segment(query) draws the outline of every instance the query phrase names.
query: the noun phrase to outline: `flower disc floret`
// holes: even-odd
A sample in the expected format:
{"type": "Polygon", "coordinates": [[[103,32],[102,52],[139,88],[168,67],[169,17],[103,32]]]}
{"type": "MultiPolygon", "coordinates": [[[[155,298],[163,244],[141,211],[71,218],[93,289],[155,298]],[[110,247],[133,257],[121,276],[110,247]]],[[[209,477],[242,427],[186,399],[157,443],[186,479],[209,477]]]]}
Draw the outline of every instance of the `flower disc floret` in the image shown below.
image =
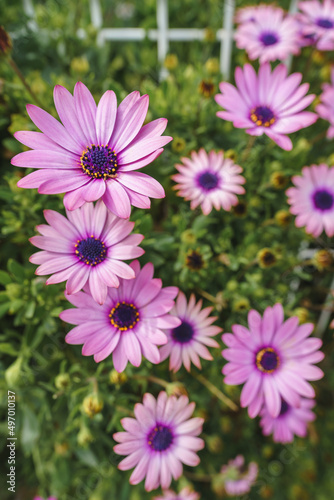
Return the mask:
{"type": "Polygon", "coordinates": [[[263,348],[256,353],[256,365],[259,370],[265,373],[272,373],[278,369],[280,363],[278,353],[271,347],[263,348]]]}
{"type": "Polygon", "coordinates": [[[100,263],[104,261],[107,255],[106,247],[104,242],[97,238],[92,235],[90,237],[80,240],[79,239],[75,245],[75,253],[79,260],[91,266],[95,266],[100,263]]]}
{"type": "Polygon", "coordinates": [[[117,156],[115,152],[111,150],[111,148],[101,145],[96,146],[92,145],[85,150],[82,154],[80,161],[83,171],[88,175],[93,178],[99,179],[116,178],[117,176],[117,156]]]}
{"type": "Polygon", "coordinates": [[[150,448],[154,451],[160,452],[168,449],[172,445],[174,438],[171,429],[167,426],[160,424],[156,424],[153,429],[150,430],[147,437],[147,442],[150,448]]]}
{"type": "Polygon", "coordinates": [[[133,329],[136,324],[138,323],[139,319],[139,312],[135,305],[131,303],[126,303],[124,300],[122,303],[118,302],[111,310],[109,316],[111,324],[116,328],[121,331],[126,331],[129,329],[133,329]]]}

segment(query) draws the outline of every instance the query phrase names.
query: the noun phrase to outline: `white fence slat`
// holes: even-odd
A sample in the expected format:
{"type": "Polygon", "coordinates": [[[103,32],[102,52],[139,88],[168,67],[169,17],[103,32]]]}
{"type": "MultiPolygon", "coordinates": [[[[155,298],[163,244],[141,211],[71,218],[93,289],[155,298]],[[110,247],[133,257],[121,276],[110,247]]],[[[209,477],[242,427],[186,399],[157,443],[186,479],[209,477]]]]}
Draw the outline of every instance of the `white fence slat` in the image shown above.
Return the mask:
{"type": "Polygon", "coordinates": [[[228,80],[230,76],[231,60],[232,51],[233,35],[233,22],[235,7],[235,0],[225,0],[224,6],[223,27],[223,31],[221,40],[220,61],[220,70],[224,78],[228,80]]]}

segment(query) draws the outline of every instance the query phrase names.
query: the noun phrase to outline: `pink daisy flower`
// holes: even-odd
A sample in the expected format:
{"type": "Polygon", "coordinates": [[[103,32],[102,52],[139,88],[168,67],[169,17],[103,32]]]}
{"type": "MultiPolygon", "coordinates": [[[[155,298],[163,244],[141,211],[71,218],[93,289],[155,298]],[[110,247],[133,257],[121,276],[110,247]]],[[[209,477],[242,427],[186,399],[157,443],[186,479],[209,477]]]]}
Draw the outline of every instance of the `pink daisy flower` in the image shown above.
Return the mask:
{"type": "Polygon", "coordinates": [[[302,168],[302,176],[293,176],[292,181],[296,187],[292,187],[287,190],[288,202],[291,205],[290,212],[296,216],[295,225],[299,227],[305,226],[307,232],[317,238],[324,230],[329,237],[334,236],[334,167],[330,167],[325,164],[318,165],[314,165],[302,168]]]}
{"type": "Polygon", "coordinates": [[[186,487],[186,488],[182,489],[179,494],[176,493],[170,490],[168,490],[164,491],[162,496],[154,497],[154,499],[152,500],[199,500],[200,498],[199,494],[193,491],[186,487]]]}
{"type": "Polygon", "coordinates": [[[302,27],[302,33],[304,37],[314,37],[317,49],[322,50],[334,50],[334,0],[323,0],[323,2],[319,2],[318,0],[312,0],[310,1],[303,1],[298,3],[298,7],[302,12],[297,15],[302,27]]]}
{"type": "Polygon", "coordinates": [[[191,466],[197,466],[200,460],[196,453],[204,447],[204,441],[197,437],[201,432],[204,419],[200,418],[188,418],[193,414],[195,403],[189,403],[189,399],[185,395],[178,398],[174,396],[168,397],[165,392],[161,392],[156,400],[151,394],[145,393],[143,400],[143,404],[139,403],[134,406],[135,418],[123,418],[121,422],[126,432],[117,432],[113,437],[118,443],[113,450],[119,455],[129,455],[119,463],[118,469],[127,470],[135,467],[130,478],[130,484],[137,484],[145,478],[145,490],[150,491],[161,486],[164,490],[170,486],[172,477],[176,480],[182,475],[183,470],[182,463],[191,466]]]}
{"type": "Polygon", "coordinates": [[[221,208],[228,211],[239,202],[236,194],[241,194],[245,193],[244,188],[240,185],[246,183],[245,178],[239,175],[242,171],[241,167],[234,164],[231,159],[225,158],[222,150],[217,153],[210,151],[208,155],[203,148],[197,154],[194,150],[191,154],[191,159],[187,158],[182,158],[183,164],[177,164],[176,169],[180,172],[172,176],[172,179],[178,183],[173,189],[179,190],[178,196],[184,197],[187,201],[191,200],[190,208],[195,209],[199,204],[205,216],[209,214],[213,207],[218,210],[221,208]]]}
{"type": "Polygon", "coordinates": [[[322,379],[323,373],[321,369],[312,365],[324,359],[323,353],[318,350],[323,342],[318,338],[308,338],[315,326],[309,322],[298,326],[299,317],[292,317],[284,322],[284,313],[282,305],[277,303],[272,307],[267,307],[262,318],[257,311],[251,310],[248,315],[249,330],[241,325],[232,325],[233,334],[227,333],[221,337],[228,348],[222,351],[223,357],[229,361],[223,368],[225,383],[230,385],[245,384],[242,390],[240,403],[242,407],[248,407],[248,413],[251,418],[256,417],[265,404],[269,414],[274,418],[278,416],[281,410],[281,399],[296,407],[300,406],[301,402],[300,396],[311,398],[315,397],[314,388],[306,381],[322,379]]]}
{"type": "Polygon", "coordinates": [[[266,4],[259,4],[261,5],[253,6],[249,6],[241,8],[236,11],[235,20],[236,23],[239,24],[255,20],[256,17],[258,13],[267,11],[266,10],[267,6],[266,4]]]}
{"type": "Polygon", "coordinates": [[[314,94],[305,96],[309,86],[308,82],[301,85],[302,73],[294,73],[287,77],[287,67],[280,63],[272,72],[269,62],[260,66],[258,76],[251,64],[246,64],[243,69],[237,66],[235,73],[237,88],[227,82],[222,82],[219,87],[222,93],[215,96],[215,101],[227,111],[217,111],[217,116],[225,120],[232,121],[235,128],[245,128],[248,134],[258,136],[265,134],[272,139],[282,148],[286,150],[292,150],[292,142],[286,135],[311,125],[317,120],[317,114],[303,111],[314,99],[314,94]]]}
{"type": "Polygon", "coordinates": [[[67,280],[66,290],[69,295],[81,290],[87,282],[91,294],[96,302],[103,304],[107,296],[107,287],[119,287],[119,278],[130,279],[135,278],[135,273],[132,267],[122,261],[128,259],[132,259],[142,255],[145,251],[138,247],[144,236],[138,234],[130,235],[135,223],[117,217],[108,210],[100,199],[94,208],[94,203],[87,203],[82,207],[72,211],[67,211],[67,218],[52,210],[44,210],[45,220],[51,225],[41,225],[36,227],[41,235],[30,238],[31,243],[42,250],[32,255],[29,260],[35,264],[40,264],[36,271],[37,275],[53,274],[46,282],[52,284],[67,280]]]}
{"type": "Polygon", "coordinates": [[[183,364],[189,372],[192,361],[200,370],[201,368],[200,357],[209,360],[213,359],[206,346],[215,347],[219,347],[219,344],[211,338],[223,330],[219,327],[211,325],[218,317],[209,316],[213,308],[209,307],[202,309],[202,299],[196,303],[195,297],[192,293],[188,305],[185,295],[180,291],[175,305],[171,311],[171,314],[179,318],[181,324],[174,328],[165,331],[169,342],[160,349],[161,362],[170,356],[169,367],[170,370],[177,372],[183,364]]]}
{"type": "Polygon", "coordinates": [[[243,495],[249,492],[252,486],[255,482],[258,475],[258,465],[254,462],[250,462],[248,466],[245,466],[245,460],[242,455],[238,455],[235,459],[229,460],[227,465],[222,466],[220,473],[225,477],[224,486],[225,490],[228,496],[232,496],[243,495]]]}
{"type": "Polygon", "coordinates": [[[332,68],[331,73],[331,84],[324,84],[322,88],[323,88],[323,92],[320,96],[321,103],[316,106],[316,111],[320,117],[326,120],[331,124],[327,132],[327,137],[330,139],[334,137],[334,68],[332,68]]]}
{"type": "Polygon", "coordinates": [[[260,9],[256,9],[249,20],[241,24],[237,29],[235,36],[237,47],[241,49],[245,49],[251,61],[258,58],[261,64],[267,61],[284,60],[291,54],[297,54],[300,52],[299,41],[299,24],[292,16],[286,15],[282,9],[269,6],[262,6],[260,9]]]}
{"type": "Polygon", "coordinates": [[[68,344],[83,344],[82,354],[86,356],[93,355],[96,362],[100,362],[112,353],[114,366],[119,373],[125,370],[128,361],[137,367],[141,364],[142,355],[151,362],[156,364],[160,362],[160,354],[157,345],[161,345],[167,342],[166,334],[161,329],[168,328],[174,328],[180,324],[180,320],[174,316],[168,314],[174,304],[173,300],[179,291],[176,287],[166,287],[162,289],[162,283],[160,279],[153,279],[154,268],[152,264],[148,263],[141,269],[138,261],[133,261],[130,265],[136,276],[133,280],[120,280],[119,288],[108,288],[107,297],[103,305],[97,304],[89,293],[81,292],[71,295],[65,294],[68,301],[76,307],[60,312],[60,318],[64,321],[77,326],[68,333],[65,339],[68,344]]]}
{"type": "Polygon", "coordinates": [[[275,418],[273,418],[265,407],[260,413],[261,419],[260,424],[264,435],[273,434],[273,441],[281,443],[288,443],[293,441],[295,435],[301,437],[305,437],[307,433],[307,423],[315,419],[315,415],[311,410],[315,405],[315,401],[312,399],[301,398],[300,407],[296,408],[290,405],[284,400],[282,402],[281,409],[279,415],[275,418]]]}
{"type": "Polygon", "coordinates": [[[135,171],[150,163],[163,152],[162,147],[173,139],[169,137],[160,137],[167,125],[167,119],[158,119],[142,127],[148,108],[148,95],[141,96],[135,91],[128,95],[117,108],[117,101],[114,91],[107,91],[96,106],[93,96],[83,83],[79,82],[75,85],[73,97],[64,87],[57,85],[54,90],[54,99],[56,108],[63,125],[48,113],[34,105],[26,106],[29,116],[42,133],[25,131],[14,135],[21,143],[33,149],[16,155],[12,160],[12,164],[17,166],[37,168],[38,170],[26,176],[17,183],[20,188],[37,188],[41,194],[65,193],[64,204],[68,210],[73,210],[88,202],[95,201],[101,198],[111,211],[122,218],[129,218],[132,205],[141,208],[150,208],[150,197],[162,199],[165,195],[162,186],[154,179],[146,174],[135,171]]]}

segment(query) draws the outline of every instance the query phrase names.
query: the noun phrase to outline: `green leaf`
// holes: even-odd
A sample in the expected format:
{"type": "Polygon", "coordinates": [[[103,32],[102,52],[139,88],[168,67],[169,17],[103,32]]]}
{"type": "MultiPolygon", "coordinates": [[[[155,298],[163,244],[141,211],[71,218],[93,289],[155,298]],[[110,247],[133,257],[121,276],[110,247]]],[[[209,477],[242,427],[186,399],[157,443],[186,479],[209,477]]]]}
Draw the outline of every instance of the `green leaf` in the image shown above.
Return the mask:
{"type": "Polygon", "coordinates": [[[17,356],[18,352],[10,343],[0,343],[0,352],[6,354],[13,356],[17,356]]]}
{"type": "Polygon", "coordinates": [[[21,441],[21,445],[25,453],[30,453],[35,445],[39,437],[40,432],[39,429],[39,423],[35,413],[27,406],[21,406],[22,416],[22,420],[21,441]]]}
{"type": "Polygon", "coordinates": [[[16,277],[19,282],[22,282],[25,278],[25,270],[23,266],[14,260],[13,259],[9,259],[8,264],[8,270],[16,277]]]}
{"type": "Polygon", "coordinates": [[[96,467],[96,469],[99,465],[99,462],[97,458],[93,452],[89,449],[76,449],[75,453],[80,461],[86,465],[90,467],[96,467]]]}
{"type": "Polygon", "coordinates": [[[5,285],[9,284],[13,281],[12,280],[9,274],[6,272],[2,270],[0,270],[0,284],[5,285]]]}

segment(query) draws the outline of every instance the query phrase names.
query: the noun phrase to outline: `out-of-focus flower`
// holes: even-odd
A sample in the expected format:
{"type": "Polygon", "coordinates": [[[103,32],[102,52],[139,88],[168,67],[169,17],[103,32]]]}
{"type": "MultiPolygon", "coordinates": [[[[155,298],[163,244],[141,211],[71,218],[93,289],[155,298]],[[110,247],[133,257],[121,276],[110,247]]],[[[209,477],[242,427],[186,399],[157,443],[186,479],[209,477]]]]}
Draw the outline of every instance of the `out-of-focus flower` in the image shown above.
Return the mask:
{"type": "Polygon", "coordinates": [[[247,213],[247,204],[245,201],[241,200],[236,204],[236,205],[232,207],[232,213],[238,217],[244,217],[247,213]]]}
{"type": "Polygon", "coordinates": [[[82,408],[84,413],[91,418],[95,415],[101,412],[104,406],[103,401],[97,394],[92,394],[85,397],[82,404],[82,408]]]}
{"type": "Polygon", "coordinates": [[[186,256],[186,261],[185,263],[188,268],[194,271],[198,271],[204,268],[205,266],[205,262],[200,252],[196,250],[191,250],[186,256]]]}
{"type": "Polygon", "coordinates": [[[269,63],[261,64],[258,75],[250,64],[246,64],[243,68],[237,67],[235,73],[236,87],[227,82],[223,82],[219,85],[221,93],[215,96],[215,101],[227,111],[217,111],[216,115],[224,120],[232,121],[235,128],[245,128],[248,134],[258,136],[265,134],[273,140],[282,148],[286,150],[291,150],[293,146],[290,138],[286,135],[311,125],[317,120],[317,114],[306,111],[302,111],[315,99],[313,94],[305,96],[309,88],[309,83],[300,84],[302,77],[302,73],[294,73],[287,77],[287,67],[281,63],[272,71],[269,63]]]}
{"type": "Polygon", "coordinates": [[[235,300],[232,305],[232,310],[236,312],[239,312],[244,311],[249,309],[250,305],[250,303],[248,299],[246,298],[242,298],[235,300]]]}
{"type": "Polygon", "coordinates": [[[280,172],[274,172],[271,174],[270,181],[271,185],[277,189],[282,189],[287,185],[288,181],[288,177],[282,173],[280,172]]]}
{"type": "Polygon", "coordinates": [[[114,369],[110,372],[109,376],[109,380],[111,384],[119,386],[125,383],[128,379],[127,375],[124,372],[120,373],[114,369]]]}
{"type": "Polygon", "coordinates": [[[154,497],[153,500],[198,500],[200,499],[200,495],[186,487],[181,490],[178,494],[170,490],[164,491],[162,496],[154,497]]]}
{"type": "Polygon", "coordinates": [[[329,122],[330,126],[327,132],[327,138],[334,138],[334,66],[331,71],[331,84],[325,84],[322,86],[323,92],[320,96],[321,103],[317,105],[315,109],[319,116],[329,122]]]}
{"type": "Polygon", "coordinates": [[[55,379],[55,385],[57,389],[62,390],[69,386],[71,379],[70,380],[70,375],[67,373],[60,373],[62,374],[58,374],[55,379]]]}
{"type": "Polygon", "coordinates": [[[21,131],[15,134],[16,139],[33,150],[17,154],[12,160],[12,164],[17,166],[38,169],[19,180],[18,187],[37,188],[40,193],[45,194],[65,193],[64,204],[69,211],[80,207],[86,202],[96,201],[101,198],[110,211],[123,218],[129,218],[131,211],[131,205],[141,208],[150,208],[150,197],[162,199],[165,195],[162,186],[154,179],[146,174],[135,171],[149,164],[162,153],[164,145],[171,141],[171,137],[160,137],[167,125],[167,119],[159,119],[142,126],[148,109],[148,95],[140,96],[139,92],[133,92],[126,97],[117,108],[116,94],[109,90],[103,95],[97,106],[91,93],[83,83],[79,82],[75,85],[73,97],[64,87],[57,85],[54,90],[55,107],[64,125],[39,107],[32,105],[27,106],[28,113],[33,122],[42,132],[21,131]]]}
{"type": "Polygon", "coordinates": [[[301,324],[306,323],[306,322],[309,318],[309,310],[304,307],[297,307],[299,308],[295,308],[292,312],[293,315],[298,317],[299,321],[301,324]]]}
{"type": "Polygon", "coordinates": [[[314,328],[314,324],[308,323],[298,326],[299,321],[298,317],[292,317],[284,322],[284,313],[282,305],[278,303],[271,307],[267,307],[262,318],[257,311],[251,310],[248,315],[249,329],[241,325],[232,325],[233,334],[229,333],[223,334],[222,340],[229,347],[221,352],[223,356],[229,362],[223,367],[224,383],[231,385],[245,384],[242,390],[240,402],[242,407],[248,407],[249,416],[254,419],[264,406],[272,417],[276,418],[280,414],[282,398],[294,407],[299,406],[301,397],[315,398],[315,392],[312,386],[306,381],[322,379],[323,373],[321,369],[312,365],[324,359],[323,353],[319,351],[323,341],[317,338],[308,338],[314,328]]]}
{"type": "Polygon", "coordinates": [[[67,280],[66,289],[68,294],[77,293],[88,283],[90,292],[95,301],[102,305],[106,299],[108,287],[118,287],[121,279],[133,279],[135,275],[134,270],[122,261],[133,259],[143,255],[144,250],[138,247],[144,237],[139,234],[129,234],[134,227],[134,223],[117,217],[109,211],[101,200],[95,205],[88,202],[82,207],[72,211],[67,211],[67,218],[52,210],[44,210],[45,220],[51,225],[41,225],[36,228],[42,235],[30,238],[30,243],[43,250],[32,255],[29,260],[35,264],[40,264],[36,271],[37,275],[53,274],[46,282],[52,284],[67,280]]]}
{"type": "Polygon", "coordinates": [[[177,153],[181,153],[185,149],[186,145],[186,141],[182,138],[180,137],[175,137],[172,143],[172,150],[177,153]]]}
{"type": "Polygon", "coordinates": [[[81,73],[83,74],[88,72],[89,70],[89,63],[86,57],[75,57],[77,58],[73,58],[70,64],[70,67],[73,72],[77,73],[81,73]]]}
{"type": "Polygon", "coordinates": [[[166,69],[171,71],[177,68],[178,64],[178,58],[176,54],[168,54],[165,59],[164,64],[164,65],[166,69]]]}
{"type": "Polygon", "coordinates": [[[221,151],[217,153],[210,151],[208,155],[203,148],[197,154],[194,150],[191,154],[191,158],[182,158],[183,164],[177,164],[176,167],[179,173],[172,176],[172,179],[178,183],[173,189],[179,190],[177,194],[187,200],[191,200],[190,208],[195,209],[199,204],[205,216],[209,214],[213,207],[218,210],[222,208],[227,211],[239,202],[236,194],[242,194],[246,192],[242,186],[245,182],[245,178],[239,175],[242,171],[241,167],[234,164],[232,160],[224,158],[224,153],[221,151]]]}
{"type": "Polygon", "coordinates": [[[270,249],[268,248],[264,248],[259,251],[257,255],[257,259],[261,268],[268,268],[274,266],[277,262],[277,258],[276,254],[270,249]]]}
{"type": "Polygon", "coordinates": [[[293,176],[292,180],[295,186],[290,188],[286,192],[288,198],[288,202],[291,206],[290,210],[292,214],[296,215],[295,224],[298,227],[306,226],[306,232],[317,238],[324,230],[329,237],[334,236],[334,167],[330,167],[325,164],[321,164],[302,168],[302,176],[293,176]]]}
{"type": "Polygon", "coordinates": [[[264,435],[273,434],[273,440],[276,442],[285,443],[292,442],[295,434],[300,437],[305,437],[307,432],[307,423],[315,419],[315,415],[311,410],[315,405],[315,401],[312,399],[301,398],[300,405],[299,407],[294,407],[290,405],[284,400],[282,402],[281,409],[279,415],[275,418],[273,418],[265,407],[260,413],[261,419],[260,424],[264,435]]]}
{"type": "Polygon", "coordinates": [[[246,467],[244,458],[242,455],[238,455],[235,459],[229,460],[227,464],[222,467],[220,473],[223,477],[225,490],[228,496],[236,496],[243,495],[250,491],[251,487],[255,482],[258,475],[258,465],[254,462],[250,462],[246,467]]]}
{"type": "Polygon", "coordinates": [[[269,61],[284,60],[291,54],[297,54],[300,52],[299,41],[299,25],[293,16],[285,15],[283,9],[268,5],[253,9],[251,18],[244,22],[236,29],[235,38],[237,47],[241,49],[245,49],[248,55],[251,60],[258,59],[262,63],[269,61]]]}
{"type": "Polygon", "coordinates": [[[212,82],[211,80],[202,80],[199,85],[199,91],[204,97],[208,98],[215,94],[215,86],[212,82]]]}
{"type": "Polygon", "coordinates": [[[289,211],[285,210],[279,210],[275,215],[275,219],[278,224],[283,227],[285,227],[289,225],[291,221],[292,217],[291,213],[289,211]]]}
{"type": "Polygon", "coordinates": [[[320,50],[334,50],[334,4],[333,0],[324,0],[321,2],[317,0],[310,0],[306,1],[298,2],[298,8],[303,12],[296,15],[301,25],[302,33],[303,37],[314,37],[316,47],[320,50]]]}
{"type": "Polygon", "coordinates": [[[219,60],[216,58],[211,58],[207,60],[205,64],[205,67],[209,74],[217,74],[219,71],[219,60]]]}
{"type": "Polygon", "coordinates": [[[133,261],[130,265],[135,273],[135,278],[131,280],[121,280],[119,288],[108,288],[108,294],[103,306],[97,304],[89,293],[80,292],[72,295],[65,294],[68,301],[76,307],[63,311],[60,315],[62,320],[77,326],[68,333],[65,339],[68,344],[83,344],[82,354],[86,356],[93,355],[96,362],[100,362],[112,353],[114,366],[118,372],[123,372],[129,360],[134,366],[139,366],[143,356],[155,364],[160,362],[160,354],[157,346],[167,343],[167,338],[162,329],[177,327],[181,320],[168,314],[174,304],[173,300],[178,292],[178,287],[163,287],[160,279],[153,278],[154,269],[152,264],[148,263],[141,269],[138,261],[133,261]]]}
{"type": "Polygon", "coordinates": [[[216,335],[222,331],[221,327],[211,325],[218,318],[213,316],[209,316],[213,308],[209,307],[202,309],[202,299],[196,303],[195,297],[192,293],[188,304],[184,294],[180,291],[175,305],[170,313],[180,319],[181,323],[179,326],[165,331],[169,342],[160,349],[161,361],[169,357],[169,369],[176,373],[183,364],[188,371],[190,371],[191,361],[197,368],[201,369],[200,357],[209,360],[213,359],[206,346],[215,347],[219,347],[219,344],[211,337],[216,335]]]}
{"type": "Polygon", "coordinates": [[[139,403],[134,407],[135,418],[123,418],[121,422],[126,432],[117,432],[113,437],[119,443],[113,448],[116,453],[122,455],[129,455],[118,464],[119,470],[127,470],[135,467],[130,479],[130,484],[137,484],[145,478],[145,490],[150,491],[159,487],[160,484],[163,489],[169,488],[172,478],[177,479],[182,475],[183,468],[182,463],[191,466],[197,466],[200,460],[196,453],[204,447],[204,441],[197,437],[201,432],[204,420],[200,418],[190,418],[195,408],[194,402],[189,404],[189,400],[185,395],[178,398],[174,396],[167,397],[166,392],[161,392],[156,400],[151,394],[145,393],[143,400],[143,404],[139,403]]]}
{"type": "Polygon", "coordinates": [[[334,263],[334,255],[330,251],[325,249],[321,249],[316,252],[313,257],[313,260],[316,266],[319,270],[324,270],[322,269],[330,268],[334,263]]]}

